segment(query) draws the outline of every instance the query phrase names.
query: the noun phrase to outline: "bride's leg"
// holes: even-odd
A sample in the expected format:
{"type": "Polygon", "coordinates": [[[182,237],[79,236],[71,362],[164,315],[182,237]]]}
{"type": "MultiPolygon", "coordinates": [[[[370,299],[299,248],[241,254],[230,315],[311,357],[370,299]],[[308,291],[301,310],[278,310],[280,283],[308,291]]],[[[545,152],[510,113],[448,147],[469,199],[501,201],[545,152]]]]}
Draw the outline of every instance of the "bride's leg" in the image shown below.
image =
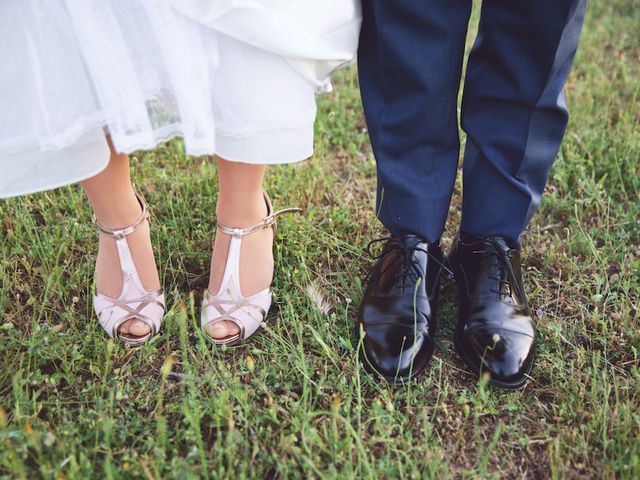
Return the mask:
{"type": "MultiPolygon", "coordinates": [[[[128,155],[115,153],[110,137],[107,137],[111,151],[109,166],[99,174],[81,183],[82,184],[98,221],[107,228],[114,229],[122,228],[134,222],[141,215],[141,209],[131,184],[128,155]]],[[[96,288],[100,293],[113,298],[119,297],[122,290],[122,277],[115,239],[106,236],[101,233],[99,237],[99,250],[96,262],[96,288]]],[[[135,265],[145,290],[153,290],[159,288],[160,284],[150,239],[149,225],[146,221],[140,229],[126,238],[133,257],[135,265]]],[[[140,320],[128,320],[121,325],[119,332],[135,336],[143,336],[149,333],[149,326],[140,320]]]]}
{"type": "MultiPolygon", "coordinates": [[[[263,194],[263,181],[266,165],[252,165],[228,161],[216,156],[217,169],[219,180],[219,197],[216,209],[218,221],[224,225],[236,227],[247,227],[260,222],[267,214],[267,208],[263,194]]],[[[273,230],[268,228],[244,237],[240,257],[240,283],[243,296],[248,296],[259,292],[270,286],[273,276],[273,256],[272,252],[273,230]]],[[[229,236],[218,231],[214,242],[208,290],[212,294],[217,294],[223,277],[230,240],[229,236]]],[[[220,321],[209,326],[207,332],[210,336],[219,339],[236,335],[240,331],[235,323],[227,321],[220,321]]]]}

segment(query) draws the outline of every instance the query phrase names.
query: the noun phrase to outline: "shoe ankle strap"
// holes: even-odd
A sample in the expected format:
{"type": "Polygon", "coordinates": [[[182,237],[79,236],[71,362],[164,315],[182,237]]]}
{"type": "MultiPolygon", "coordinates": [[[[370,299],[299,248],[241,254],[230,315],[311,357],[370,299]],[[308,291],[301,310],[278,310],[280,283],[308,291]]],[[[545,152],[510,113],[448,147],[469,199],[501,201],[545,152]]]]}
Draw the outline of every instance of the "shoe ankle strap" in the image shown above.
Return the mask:
{"type": "Polygon", "coordinates": [[[271,214],[266,217],[260,222],[254,225],[245,228],[229,227],[217,222],[217,228],[223,233],[238,238],[244,237],[264,228],[270,228],[275,226],[276,222],[276,218],[284,214],[291,213],[302,213],[304,209],[298,208],[287,208],[271,214]]]}
{"type": "Polygon", "coordinates": [[[236,238],[241,238],[264,228],[276,227],[276,218],[282,215],[290,213],[302,213],[304,209],[298,208],[289,208],[283,209],[274,213],[270,199],[266,192],[264,192],[264,196],[268,211],[268,215],[260,222],[248,227],[229,227],[217,221],[217,228],[223,233],[236,238]]]}
{"type": "Polygon", "coordinates": [[[142,210],[140,216],[131,224],[121,229],[111,229],[107,228],[101,224],[94,215],[93,218],[93,222],[102,233],[107,236],[118,239],[123,238],[134,233],[143,225],[145,221],[149,221],[150,218],[146,204],[142,196],[138,192],[134,192],[136,197],[142,210]]]}

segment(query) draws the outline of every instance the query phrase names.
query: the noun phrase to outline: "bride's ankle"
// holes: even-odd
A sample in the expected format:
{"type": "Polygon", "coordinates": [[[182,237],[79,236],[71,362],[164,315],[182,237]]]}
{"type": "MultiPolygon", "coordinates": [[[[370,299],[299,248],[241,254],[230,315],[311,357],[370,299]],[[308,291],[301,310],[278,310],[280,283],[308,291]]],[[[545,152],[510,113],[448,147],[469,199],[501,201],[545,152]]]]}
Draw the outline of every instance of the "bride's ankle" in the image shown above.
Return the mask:
{"type": "Polygon", "coordinates": [[[112,203],[107,209],[102,209],[99,211],[94,211],[96,218],[101,225],[109,229],[115,230],[125,228],[133,223],[139,218],[142,213],[142,207],[138,199],[133,191],[129,194],[123,197],[120,201],[112,203]]]}
{"type": "Polygon", "coordinates": [[[218,221],[222,224],[232,227],[247,227],[261,221],[269,212],[262,193],[258,197],[254,198],[230,199],[220,198],[216,207],[216,213],[218,221]]]}

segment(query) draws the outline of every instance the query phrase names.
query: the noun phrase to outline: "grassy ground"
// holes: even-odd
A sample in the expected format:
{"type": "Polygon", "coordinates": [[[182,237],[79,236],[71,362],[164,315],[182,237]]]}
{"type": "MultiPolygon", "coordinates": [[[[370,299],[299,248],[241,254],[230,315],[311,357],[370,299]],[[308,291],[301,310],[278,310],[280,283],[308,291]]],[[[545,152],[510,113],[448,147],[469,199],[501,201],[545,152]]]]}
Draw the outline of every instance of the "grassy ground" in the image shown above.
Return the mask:
{"type": "MultiPolygon", "coordinates": [[[[198,331],[198,306],[206,275],[215,218],[215,172],[209,160],[185,159],[177,142],[141,156],[134,166],[136,180],[154,209],[153,238],[170,307],[161,336],[135,352],[107,340],[93,318],[91,302],[93,255],[98,243],[87,203],[77,186],[0,203],[0,476],[60,478],[324,477],[472,477],[638,478],[640,474],[640,252],[640,36],[640,7],[635,0],[592,1],[580,52],[567,91],[573,118],[540,211],[525,235],[527,290],[539,318],[540,348],[532,382],[521,392],[503,392],[474,381],[452,350],[451,335],[456,316],[455,287],[445,284],[437,351],[427,376],[403,388],[390,388],[363,374],[353,355],[352,325],[362,290],[360,281],[369,265],[362,246],[382,233],[373,216],[374,164],[368,145],[353,71],[339,75],[337,92],[321,100],[315,159],[300,165],[271,169],[267,185],[278,206],[304,205],[307,215],[283,220],[277,242],[276,304],[267,327],[247,345],[223,350],[212,348],[198,331]]],[[[459,199],[456,194],[445,244],[449,244],[457,222],[459,199]]]]}

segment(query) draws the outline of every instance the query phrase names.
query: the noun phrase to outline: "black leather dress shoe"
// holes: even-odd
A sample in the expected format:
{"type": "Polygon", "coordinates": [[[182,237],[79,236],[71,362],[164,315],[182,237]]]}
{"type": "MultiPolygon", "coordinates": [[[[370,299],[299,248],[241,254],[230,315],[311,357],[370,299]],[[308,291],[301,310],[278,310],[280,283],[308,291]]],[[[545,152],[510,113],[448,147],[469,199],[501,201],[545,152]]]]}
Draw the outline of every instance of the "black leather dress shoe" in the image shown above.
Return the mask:
{"type": "Polygon", "coordinates": [[[427,366],[434,349],[433,338],[435,323],[440,272],[443,265],[442,253],[438,245],[430,244],[411,234],[374,241],[387,241],[371,272],[359,312],[356,327],[356,341],[362,340],[360,358],[366,370],[379,375],[391,382],[409,380],[420,374],[427,366]]]}
{"type": "Polygon", "coordinates": [[[502,237],[465,237],[455,243],[449,258],[460,292],[459,320],[454,336],[454,342],[461,357],[474,372],[481,375],[486,371],[489,375],[489,383],[506,388],[519,388],[525,384],[534,360],[536,327],[525,298],[520,263],[520,252],[510,248],[502,237]]]}

